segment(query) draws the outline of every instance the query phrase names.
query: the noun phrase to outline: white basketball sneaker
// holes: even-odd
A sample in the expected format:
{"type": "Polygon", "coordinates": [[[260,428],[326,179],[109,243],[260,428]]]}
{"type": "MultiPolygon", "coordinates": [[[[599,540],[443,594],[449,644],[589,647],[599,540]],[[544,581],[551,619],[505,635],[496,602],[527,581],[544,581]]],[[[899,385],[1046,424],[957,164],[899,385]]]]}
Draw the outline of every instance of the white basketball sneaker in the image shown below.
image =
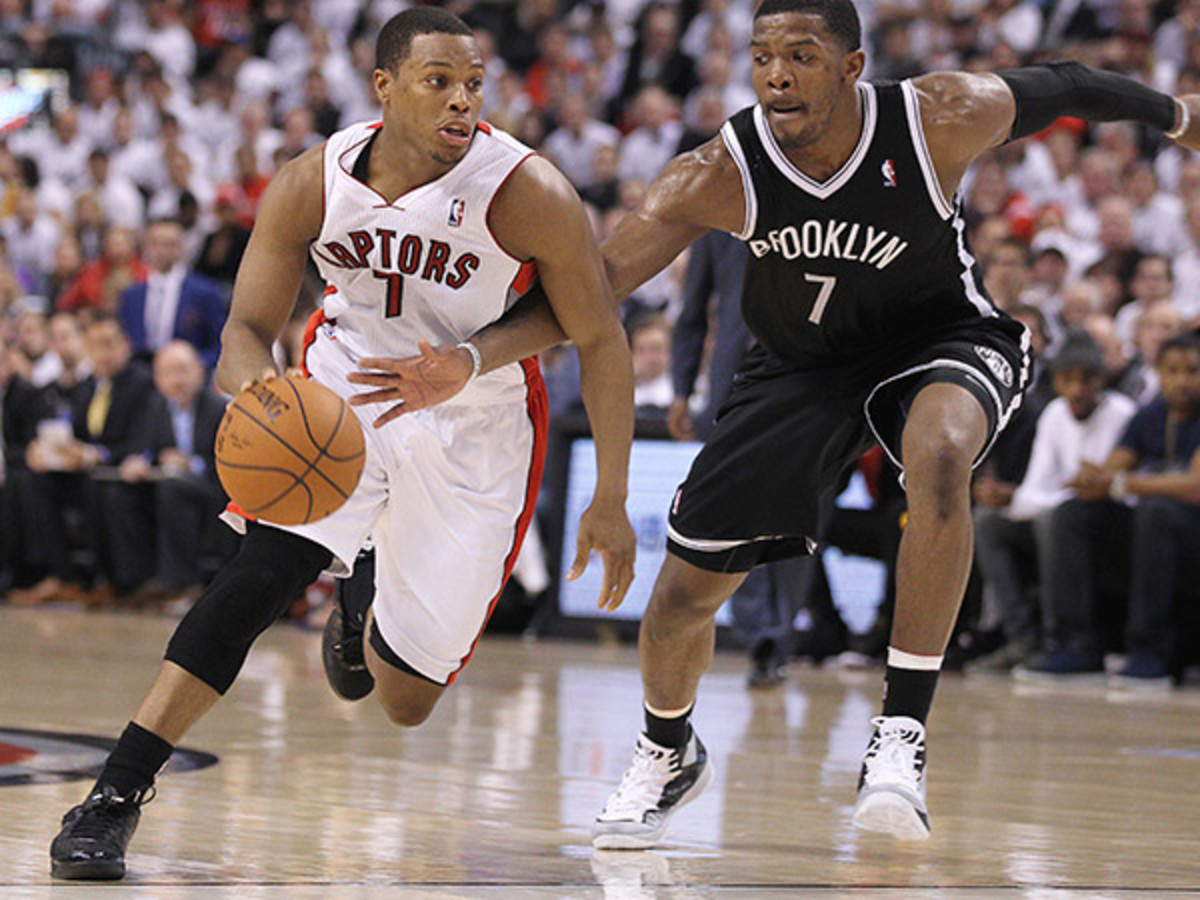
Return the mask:
{"type": "Polygon", "coordinates": [[[693,729],[692,737],[681,750],[661,746],[653,742],[644,734],[639,735],[632,764],[594,823],[592,844],[599,849],[643,849],[655,846],[665,835],[669,818],[675,811],[700,795],[712,781],[714,772],[704,747],[693,729]]]}
{"type": "Polygon", "coordinates": [[[909,717],[898,716],[882,717],[871,719],[876,728],[863,759],[853,823],[861,829],[890,834],[898,839],[911,841],[926,840],[930,833],[925,797],[925,728],[920,722],[909,717]]]}

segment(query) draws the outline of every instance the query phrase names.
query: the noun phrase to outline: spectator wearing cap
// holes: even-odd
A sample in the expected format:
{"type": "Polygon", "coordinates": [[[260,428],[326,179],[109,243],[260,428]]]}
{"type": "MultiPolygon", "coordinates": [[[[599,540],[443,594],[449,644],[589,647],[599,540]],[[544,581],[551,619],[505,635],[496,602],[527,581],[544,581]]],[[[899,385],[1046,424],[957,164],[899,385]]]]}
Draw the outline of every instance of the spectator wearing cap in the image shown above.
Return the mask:
{"type": "Polygon", "coordinates": [[[1048,551],[1053,510],[1076,495],[1067,485],[1086,462],[1099,463],[1108,457],[1136,406],[1131,399],[1105,388],[1106,374],[1102,355],[1086,332],[1073,332],[1050,364],[1055,395],[1037,420],[1029,464],[1008,505],[1000,508],[978,505],[974,512],[976,558],[983,579],[985,594],[998,616],[1005,641],[1001,648],[967,664],[968,671],[1005,671],[1027,660],[1042,643],[1039,627],[1047,618],[1040,610],[1038,583],[1046,580],[1054,561],[1048,551]]]}
{"type": "Polygon", "coordinates": [[[1194,586],[1200,557],[1200,337],[1183,334],[1164,343],[1156,360],[1162,394],[1133,415],[1113,450],[1102,464],[1085,463],[1069,484],[1076,496],[1057,507],[1052,518],[1050,548],[1055,562],[1046,584],[1054,624],[1052,646],[1018,670],[1026,678],[1047,678],[1103,674],[1103,654],[1116,641],[1122,641],[1128,657],[1114,679],[1116,686],[1167,687],[1175,648],[1171,620],[1173,600],[1185,584],[1194,586]],[[1127,564],[1128,603],[1125,617],[1105,616],[1099,602],[1107,564],[1115,561],[1127,564]]]}

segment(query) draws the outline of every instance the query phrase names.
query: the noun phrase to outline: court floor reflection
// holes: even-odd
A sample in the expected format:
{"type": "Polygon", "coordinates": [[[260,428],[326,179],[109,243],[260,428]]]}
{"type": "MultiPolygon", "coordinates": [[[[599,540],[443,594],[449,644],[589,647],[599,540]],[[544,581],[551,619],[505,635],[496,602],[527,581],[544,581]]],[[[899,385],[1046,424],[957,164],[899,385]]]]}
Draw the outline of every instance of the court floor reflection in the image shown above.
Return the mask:
{"type": "MultiPolygon", "coordinates": [[[[175,897],[642,897],[772,896],[1015,897],[1183,896],[1200,889],[1200,805],[1199,690],[1131,702],[1097,690],[1017,691],[1008,681],[946,678],[930,724],[929,801],[935,836],[923,845],[903,845],[856,832],[849,823],[858,766],[877,704],[878,675],[798,670],[777,692],[747,692],[741,656],[720,656],[704,682],[694,721],[718,769],[712,789],[676,817],[667,845],[657,851],[593,853],[588,842],[590,822],[628,763],[640,721],[640,681],[633,647],[488,639],[425,727],[407,732],[392,727],[372,702],[345,704],[328,691],[321,672],[318,635],[278,626],[265,635],[229,696],[188,736],[187,745],[220,756],[214,767],[165,774],[130,850],[130,876],[115,893],[175,897]]],[[[174,622],[162,618],[0,607],[0,727],[110,736],[120,730],[152,676],[174,622]]],[[[0,786],[0,896],[43,896],[51,891],[46,850],[63,811],[78,800],[89,782],[0,786]]]]}

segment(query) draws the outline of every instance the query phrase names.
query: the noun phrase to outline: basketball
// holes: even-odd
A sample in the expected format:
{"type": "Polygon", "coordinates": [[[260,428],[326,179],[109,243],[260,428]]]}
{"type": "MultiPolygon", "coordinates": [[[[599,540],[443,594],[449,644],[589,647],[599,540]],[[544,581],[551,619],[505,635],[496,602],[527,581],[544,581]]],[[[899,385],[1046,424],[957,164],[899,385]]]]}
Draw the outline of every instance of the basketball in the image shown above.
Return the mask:
{"type": "Polygon", "coordinates": [[[246,515],[279,525],[295,525],[316,521],[334,512],[346,501],[359,482],[365,459],[364,436],[358,418],[342,398],[316,381],[294,377],[281,377],[255,383],[232,399],[219,426],[215,442],[215,460],[219,479],[232,502],[246,515]]]}

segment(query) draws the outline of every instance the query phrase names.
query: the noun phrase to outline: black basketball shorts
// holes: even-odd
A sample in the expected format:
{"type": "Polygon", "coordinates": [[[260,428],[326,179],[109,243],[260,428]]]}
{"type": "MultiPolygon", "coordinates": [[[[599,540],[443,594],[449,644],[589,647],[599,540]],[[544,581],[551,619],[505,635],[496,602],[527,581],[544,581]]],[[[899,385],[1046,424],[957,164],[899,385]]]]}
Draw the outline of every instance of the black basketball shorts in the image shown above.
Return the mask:
{"type": "Polygon", "coordinates": [[[933,381],[959,384],[976,396],[989,419],[989,437],[975,464],[981,460],[1018,406],[1030,375],[1029,332],[1008,318],[959,322],[930,336],[824,368],[802,368],[755,347],[742,365],[714,429],[673,498],[669,513],[668,550],[702,569],[723,572],[747,571],[758,564],[811,552],[815,548],[820,504],[838,489],[849,468],[868,449],[878,442],[902,473],[901,436],[909,407],[919,390],[933,381]]]}

